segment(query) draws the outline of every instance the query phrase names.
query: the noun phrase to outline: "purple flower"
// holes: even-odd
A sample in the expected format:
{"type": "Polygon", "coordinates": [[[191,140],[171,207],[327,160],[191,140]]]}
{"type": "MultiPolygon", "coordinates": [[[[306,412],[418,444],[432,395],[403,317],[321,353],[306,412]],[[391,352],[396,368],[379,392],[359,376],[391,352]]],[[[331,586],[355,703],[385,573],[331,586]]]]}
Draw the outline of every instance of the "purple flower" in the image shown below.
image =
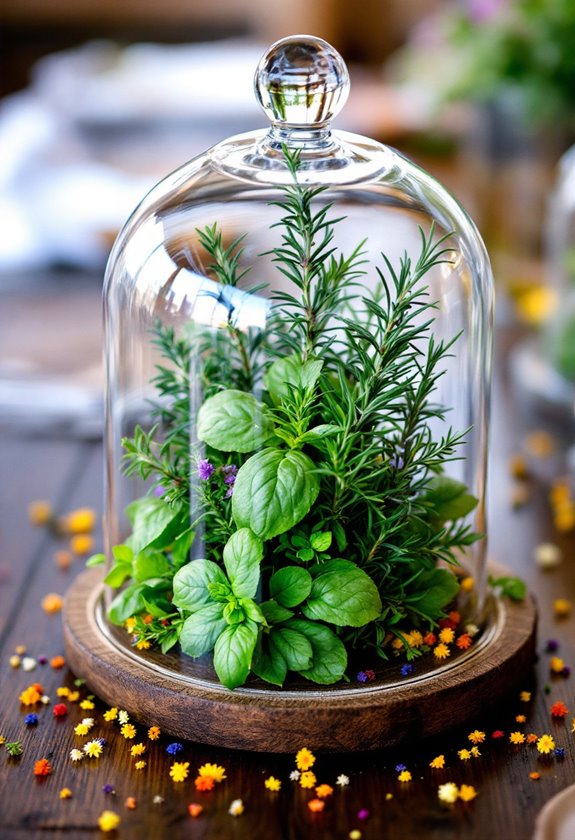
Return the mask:
{"type": "Polygon", "coordinates": [[[389,466],[393,469],[398,470],[402,470],[404,466],[404,460],[402,456],[398,451],[389,459],[389,466]]]}
{"type": "Polygon", "coordinates": [[[115,794],[115,790],[113,785],[109,784],[105,784],[102,789],[105,795],[106,794],[115,794]]]}
{"type": "Polygon", "coordinates": [[[554,753],[555,757],[562,759],[565,757],[565,749],[561,747],[558,747],[554,749],[554,753]]]}
{"type": "Polygon", "coordinates": [[[401,666],[401,675],[405,677],[410,675],[411,674],[415,671],[413,664],[409,663],[408,663],[401,666]]]}
{"type": "Polygon", "coordinates": [[[567,678],[570,676],[571,670],[569,666],[564,666],[561,672],[561,676],[567,678]]]}
{"type": "Polygon", "coordinates": [[[231,486],[229,486],[226,493],[224,498],[226,498],[227,499],[232,497],[233,493],[233,485],[231,486]]]}
{"type": "Polygon", "coordinates": [[[159,485],[154,488],[154,496],[157,497],[161,497],[163,496],[165,492],[165,488],[160,485],[159,485]]]}
{"type": "Polygon", "coordinates": [[[481,23],[492,19],[498,16],[499,12],[501,12],[504,5],[503,0],[467,0],[467,4],[470,17],[476,23],[481,23]]]}
{"type": "Polygon", "coordinates": [[[206,459],[202,459],[198,461],[197,468],[198,477],[202,480],[208,480],[212,476],[215,471],[215,469],[211,463],[206,459]]]}
{"type": "Polygon", "coordinates": [[[42,665],[46,665],[48,661],[47,657],[42,655],[38,657],[38,664],[42,665]]]}
{"type": "Polygon", "coordinates": [[[370,815],[369,809],[363,808],[358,811],[357,816],[358,820],[366,820],[370,815]]]}
{"type": "Polygon", "coordinates": [[[95,739],[103,748],[107,746],[107,741],[105,738],[101,737],[96,739],[95,739]]]}
{"type": "Polygon", "coordinates": [[[360,671],[356,676],[357,681],[361,683],[365,683],[368,682],[368,675],[364,672],[366,671],[360,671]]]}
{"type": "Polygon", "coordinates": [[[25,725],[30,726],[36,726],[38,723],[38,716],[34,713],[30,713],[25,716],[24,721],[25,725]]]}
{"type": "Polygon", "coordinates": [[[398,773],[402,772],[407,769],[407,766],[401,763],[395,766],[395,771],[398,773]]]}
{"type": "Polygon", "coordinates": [[[559,644],[557,640],[551,639],[549,639],[546,644],[545,652],[549,653],[553,653],[557,652],[559,648],[559,644]]]}
{"type": "Polygon", "coordinates": [[[183,745],[178,742],[173,742],[166,747],[166,752],[170,755],[176,755],[183,751],[183,745]]]}

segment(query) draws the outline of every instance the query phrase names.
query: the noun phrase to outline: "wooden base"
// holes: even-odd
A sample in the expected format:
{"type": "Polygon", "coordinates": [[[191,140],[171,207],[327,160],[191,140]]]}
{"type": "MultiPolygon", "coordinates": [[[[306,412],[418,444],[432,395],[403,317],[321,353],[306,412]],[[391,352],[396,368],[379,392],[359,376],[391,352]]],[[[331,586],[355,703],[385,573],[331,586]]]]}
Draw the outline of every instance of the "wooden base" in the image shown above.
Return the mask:
{"type": "Polygon", "coordinates": [[[479,640],[467,651],[441,666],[417,662],[414,676],[401,678],[398,660],[385,668],[373,682],[324,687],[307,683],[275,689],[255,680],[232,692],[218,684],[209,662],[174,656],[170,658],[141,653],[128,646],[126,632],[110,629],[103,618],[101,572],[96,568],[80,575],[69,591],[64,608],[64,630],[67,661],[72,671],[86,679],[88,687],[108,704],[127,709],[133,718],[148,725],[157,724],[170,735],[222,747],[267,752],[293,752],[306,744],[310,749],[331,752],[378,749],[393,746],[403,741],[429,736],[465,722],[499,701],[523,679],[533,664],[535,649],[536,609],[530,596],[522,604],[493,598],[488,607],[487,623],[479,640]]]}

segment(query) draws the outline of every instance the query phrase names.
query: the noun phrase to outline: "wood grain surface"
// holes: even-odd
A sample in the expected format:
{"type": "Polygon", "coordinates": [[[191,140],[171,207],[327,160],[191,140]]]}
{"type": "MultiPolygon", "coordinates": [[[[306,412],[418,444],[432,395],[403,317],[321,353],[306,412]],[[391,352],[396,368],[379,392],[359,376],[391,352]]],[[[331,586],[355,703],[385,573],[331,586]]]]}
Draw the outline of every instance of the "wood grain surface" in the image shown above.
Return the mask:
{"type": "MultiPolygon", "coordinates": [[[[507,465],[509,455],[518,451],[523,436],[536,422],[521,411],[505,380],[506,346],[498,354],[490,481],[490,555],[525,577],[539,607],[538,661],[529,676],[492,710],[449,732],[403,746],[367,753],[319,754],[314,767],[318,780],[336,787],[322,814],[309,812],[307,804],[313,795],[288,779],[295,762],[292,755],[253,754],[182,741],[183,750],[175,759],[191,764],[188,780],[175,784],[168,774],[174,758],[165,751],[174,738],[164,735],[156,742],[147,742],[146,729],[139,725],[136,741],[124,740],[116,723],[104,723],[101,713],[108,707],[96,699],[94,712],[70,703],[68,717],[55,720],[52,711],[58,685],[74,686],[75,674],[40,665],[30,673],[10,668],[8,660],[17,645],[24,644],[33,658],[64,653],[61,616],[45,614],[39,605],[46,592],[64,593],[83,564],[79,559],[67,573],[54,566],[53,551],[61,545],[43,530],[34,530],[25,520],[26,503],[37,498],[50,497],[61,513],[84,504],[101,509],[101,458],[98,447],[69,440],[26,440],[15,434],[3,434],[0,450],[3,545],[1,558],[3,603],[0,669],[0,735],[23,743],[24,755],[14,760],[0,746],[0,837],[4,840],[31,838],[91,838],[100,836],[97,819],[106,808],[119,814],[122,822],[115,836],[135,840],[143,838],[224,838],[265,840],[307,838],[334,840],[348,837],[351,830],[360,829],[365,840],[530,840],[538,811],[552,796],[575,781],[575,735],[569,731],[574,710],[575,678],[550,675],[547,639],[556,639],[565,664],[575,667],[575,616],[556,620],[552,607],[555,598],[575,598],[574,538],[555,534],[549,511],[546,471],[556,474],[559,466],[541,462],[541,476],[530,481],[530,503],[514,512],[510,504],[511,482],[507,465]],[[73,728],[86,715],[97,721],[89,736],[107,739],[102,757],[72,764],[68,751],[87,740],[74,735],[73,728]],[[566,748],[564,758],[539,756],[534,746],[511,746],[508,733],[516,731],[552,734],[558,747],[566,748]],[[210,793],[196,793],[192,781],[200,765],[207,761],[224,765],[228,777],[210,793]],[[438,785],[449,781],[476,786],[478,797],[473,802],[442,805],[437,796],[438,785]],[[546,540],[560,545],[565,559],[555,570],[544,572],[533,562],[533,547],[546,540]],[[40,681],[52,704],[30,709],[19,704],[19,693],[34,681],[40,681]],[[457,751],[470,745],[467,735],[475,727],[487,733],[479,758],[461,761],[457,751]],[[147,745],[146,768],[136,771],[129,745],[142,741],[147,745]],[[52,775],[40,780],[33,776],[34,761],[45,756],[52,764],[52,775]],[[550,706],[560,699],[571,709],[566,721],[551,719],[550,706]],[[278,793],[266,790],[263,782],[271,773],[283,781],[278,793]],[[227,813],[232,800],[242,798],[246,812],[236,818],[227,813]],[[411,783],[399,783],[396,765],[405,764],[413,776],[411,783]],[[437,754],[445,754],[446,768],[433,771],[428,764],[437,754]],[[188,815],[189,802],[200,802],[205,810],[197,820],[188,815]],[[35,710],[39,724],[29,729],[22,723],[26,713],[35,710]],[[351,784],[342,790],[333,784],[340,773],[348,774],[351,784]],[[520,702],[518,688],[532,692],[531,702],[520,702]],[[61,801],[58,792],[67,786],[73,798],[61,801]],[[496,728],[505,731],[505,738],[494,740],[490,735],[496,728]],[[128,796],[136,798],[135,811],[124,807],[128,796]],[[361,808],[370,811],[366,820],[357,816],[361,808]],[[112,785],[116,794],[105,794],[103,785],[112,785]],[[526,723],[515,722],[518,714],[526,715],[526,723]],[[539,780],[529,778],[532,771],[540,772],[539,780]]],[[[428,715],[457,715],[458,698],[429,703],[428,715]]],[[[301,747],[306,744],[306,731],[301,731],[301,747]]],[[[493,673],[494,686],[501,675],[493,673]]]]}

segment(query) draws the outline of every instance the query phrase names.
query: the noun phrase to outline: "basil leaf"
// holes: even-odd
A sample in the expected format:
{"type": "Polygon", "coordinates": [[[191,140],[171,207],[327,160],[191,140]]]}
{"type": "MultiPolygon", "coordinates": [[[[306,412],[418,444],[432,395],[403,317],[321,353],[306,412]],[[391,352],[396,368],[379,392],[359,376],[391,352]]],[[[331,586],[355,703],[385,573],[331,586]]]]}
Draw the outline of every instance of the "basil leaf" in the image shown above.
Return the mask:
{"type": "Polygon", "coordinates": [[[133,509],[133,530],[128,542],[135,555],[148,546],[158,548],[165,548],[177,537],[181,530],[181,517],[182,507],[180,503],[172,507],[161,498],[155,497],[146,497],[134,503],[135,507],[129,506],[126,511],[133,509]]]}
{"type": "Polygon", "coordinates": [[[264,377],[264,385],[268,391],[273,402],[279,404],[286,399],[295,388],[310,391],[314,388],[321,373],[323,362],[319,360],[309,360],[302,364],[299,354],[295,354],[275,361],[268,369],[264,377]]]}
{"type": "Polygon", "coordinates": [[[524,581],[519,578],[510,576],[505,576],[497,578],[489,577],[489,583],[492,587],[500,590],[502,595],[508,597],[512,600],[520,602],[525,599],[527,590],[524,581]]]}
{"type": "Polygon", "coordinates": [[[246,618],[246,615],[243,609],[234,598],[233,600],[227,602],[223,609],[223,617],[228,625],[235,625],[244,622],[246,618]]]}
{"type": "Polygon", "coordinates": [[[303,562],[310,562],[315,556],[315,551],[311,548],[302,548],[296,553],[296,557],[303,562]]]}
{"type": "Polygon", "coordinates": [[[196,658],[212,650],[217,639],[228,625],[223,617],[223,603],[209,603],[199,609],[186,619],[182,626],[179,641],[183,652],[189,656],[196,658]]]}
{"type": "Polygon", "coordinates": [[[405,597],[406,605],[427,618],[434,620],[442,617],[444,609],[453,599],[459,590],[459,584],[454,574],[446,569],[435,569],[421,573],[413,582],[414,592],[408,592],[405,597]]]}
{"type": "Polygon", "coordinates": [[[193,612],[199,609],[212,599],[208,588],[209,584],[221,584],[229,589],[228,582],[222,570],[214,562],[204,559],[198,559],[192,561],[184,566],[173,576],[173,603],[179,607],[193,612]]]}
{"type": "Polygon", "coordinates": [[[268,540],[290,529],[306,515],[315,501],[319,492],[319,481],[314,472],[314,463],[301,451],[284,451],[272,448],[266,448],[248,459],[237,473],[232,500],[232,511],[237,527],[248,527],[263,540],[268,540]]]}
{"type": "Polygon", "coordinates": [[[253,598],[256,593],[260,576],[260,565],[264,551],[262,541],[248,528],[241,528],[230,537],[223,550],[224,565],[234,594],[240,597],[253,598]]]}
{"type": "Polygon", "coordinates": [[[141,582],[153,577],[160,577],[168,575],[171,571],[171,567],[167,559],[163,553],[147,550],[139,553],[134,560],[133,569],[133,576],[136,581],[141,582]]]}
{"type": "Polygon", "coordinates": [[[174,540],[172,546],[172,556],[174,567],[177,570],[187,562],[189,561],[189,553],[194,537],[194,531],[191,529],[187,529],[174,540]]]}
{"type": "Polygon", "coordinates": [[[295,619],[289,622],[289,627],[296,630],[305,636],[311,644],[312,650],[312,662],[309,668],[299,672],[305,678],[319,684],[332,684],[339,681],[343,676],[347,667],[347,653],[344,645],[335,633],[323,624],[307,621],[303,619],[295,619]]]}
{"type": "Polygon", "coordinates": [[[434,516],[442,523],[455,520],[464,517],[476,507],[478,500],[468,492],[466,485],[446,476],[436,476],[428,482],[425,493],[421,496],[421,500],[427,503],[431,508],[434,516]]]}
{"type": "Polygon", "coordinates": [[[133,559],[134,554],[132,549],[129,545],[120,544],[112,548],[112,553],[116,561],[121,562],[127,563],[131,563],[133,559]]]}
{"type": "Polygon", "coordinates": [[[258,623],[265,623],[266,619],[259,605],[254,600],[247,598],[240,598],[239,605],[243,610],[246,618],[258,623]]]}
{"type": "Polygon", "coordinates": [[[382,607],[379,593],[373,581],[364,571],[350,561],[334,560],[315,567],[313,571],[314,578],[309,598],[302,607],[303,612],[309,619],[325,621],[338,626],[360,627],[372,621],[380,615],[382,607]]]}
{"type": "Polygon", "coordinates": [[[268,624],[277,624],[287,620],[293,616],[293,612],[279,605],[274,599],[263,602],[260,606],[263,614],[268,624]]]}
{"type": "Polygon", "coordinates": [[[261,679],[277,686],[282,686],[285,680],[287,673],[287,664],[281,655],[276,652],[273,656],[267,650],[262,650],[257,660],[253,663],[252,668],[253,672],[261,679]]]}
{"type": "Polygon", "coordinates": [[[269,635],[269,640],[270,652],[273,659],[278,655],[284,659],[289,669],[296,671],[305,670],[311,667],[313,655],[312,647],[306,636],[291,627],[282,626],[272,629],[269,635]]]}
{"type": "Polygon", "coordinates": [[[120,587],[126,579],[132,575],[132,563],[116,563],[107,573],[104,579],[104,583],[115,590],[120,587]]]}
{"type": "Polygon", "coordinates": [[[144,596],[144,608],[146,612],[156,618],[163,618],[168,615],[173,611],[171,608],[171,604],[166,598],[158,598],[155,600],[150,600],[144,596]]]}
{"type": "Polygon", "coordinates": [[[164,637],[160,645],[161,650],[162,654],[166,654],[179,640],[178,633],[177,631],[173,631],[173,632],[164,637]]]}
{"type": "Polygon", "coordinates": [[[197,420],[197,434],[198,438],[217,450],[228,452],[251,452],[263,446],[273,431],[272,423],[265,406],[257,400],[252,394],[233,389],[226,389],[208,398],[199,409],[197,420]]]}
{"type": "Polygon", "coordinates": [[[116,625],[122,625],[129,618],[141,612],[145,607],[145,594],[147,587],[143,584],[133,584],[122,591],[114,598],[108,610],[108,617],[111,622],[116,625]]]}
{"type": "Polygon", "coordinates": [[[220,682],[228,688],[233,689],[243,684],[247,678],[250,670],[252,658],[258,638],[258,627],[254,622],[246,621],[246,622],[229,626],[222,632],[215,643],[213,663],[220,682]]]}
{"type": "Polygon", "coordinates": [[[308,571],[302,568],[295,566],[287,566],[276,572],[270,579],[270,595],[281,605],[288,608],[296,606],[305,600],[311,592],[312,586],[312,578],[308,571]]]}

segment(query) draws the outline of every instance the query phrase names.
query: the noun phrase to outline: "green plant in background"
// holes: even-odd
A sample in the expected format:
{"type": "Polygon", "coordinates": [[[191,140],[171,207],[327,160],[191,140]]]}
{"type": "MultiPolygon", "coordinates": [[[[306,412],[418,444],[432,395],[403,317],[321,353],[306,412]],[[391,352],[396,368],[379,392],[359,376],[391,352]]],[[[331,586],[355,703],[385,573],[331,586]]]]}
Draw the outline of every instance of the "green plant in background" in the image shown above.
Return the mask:
{"type": "MultiPolygon", "coordinates": [[[[450,258],[443,240],[421,234],[421,253],[414,263],[406,254],[396,269],[383,254],[374,293],[358,283],[366,270],[361,243],[348,258],[337,253],[332,240],[339,220],[330,218],[331,205],[316,201],[324,189],[297,183],[298,156],[285,152],[294,183],[282,189],[280,241],[270,255],[289,285],[273,295],[266,331],[238,331],[231,305],[227,327],[211,335],[183,337],[158,324],[154,339],[166,363],[158,366],[154,382],[159,397],[153,407],[155,426],[124,441],[126,472],[155,482],[150,494],[128,506],[132,532],[125,545],[114,547],[114,562],[105,582],[119,591],[108,610],[111,622],[128,625],[141,648],[156,643],[165,652],[177,643],[192,658],[212,652],[217,677],[230,689],[243,684],[251,672],[280,687],[291,670],[316,683],[327,684],[344,679],[350,649],[371,650],[386,659],[390,641],[410,627],[435,627],[460,588],[453,570],[458,552],[479,538],[464,521],[478,501],[458,482],[444,475],[445,463],[456,458],[465,432],[433,436],[430,423],[445,419],[446,409],[432,399],[452,344],[433,339],[434,305],[422,280],[433,267],[450,258]],[[190,441],[189,376],[192,353],[200,353],[204,399],[197,415],[196,440],[190,441]],[[189,561],[193,545],[202,545],[203,557],[189,561]]],[[[225,300],[243,276],[239,269],[242,239],[225,248],[217,224],[198,232],[225,300]]]]}
{"type": "Polygon", "coordinates": [[[468,0],[453,12],[449,12],[445,25],[449,42],[457,51],[456,58],[457,74],[453,77],[450,93],[454,96],[466,98],[491,98],[503,89],[517,89],[523,99],[529,120],[534,123],[554,123],[573,130],[575,125],[575,4],[570,0],[468,0]]]}

